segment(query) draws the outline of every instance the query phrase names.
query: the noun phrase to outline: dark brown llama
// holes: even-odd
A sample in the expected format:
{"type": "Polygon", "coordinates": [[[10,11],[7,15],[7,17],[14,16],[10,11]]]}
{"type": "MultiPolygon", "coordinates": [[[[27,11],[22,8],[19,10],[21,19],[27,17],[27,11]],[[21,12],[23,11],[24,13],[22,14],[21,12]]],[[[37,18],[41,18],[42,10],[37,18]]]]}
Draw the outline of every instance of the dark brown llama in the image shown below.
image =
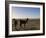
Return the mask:
{"type": "Polygon", "coordinates": [[[15,25],[16,28],[17,25],[17,20],[16,19],[12,19],[13,25],[15,25]]]}
{"type": "Polygon", "coordinates": [[[23,23],[24,24],[24,28],[25,28],[25,24],[28,22],[28,18],[25,20],[20,20],[20,26],[21,28],[23,23]]]}
{"type": "Polygon", "coordinates": [[[15,27],[16,30],[18,30],[16,27],[18,23],[16,19],[12,19],[12,26],[15,27]]]}

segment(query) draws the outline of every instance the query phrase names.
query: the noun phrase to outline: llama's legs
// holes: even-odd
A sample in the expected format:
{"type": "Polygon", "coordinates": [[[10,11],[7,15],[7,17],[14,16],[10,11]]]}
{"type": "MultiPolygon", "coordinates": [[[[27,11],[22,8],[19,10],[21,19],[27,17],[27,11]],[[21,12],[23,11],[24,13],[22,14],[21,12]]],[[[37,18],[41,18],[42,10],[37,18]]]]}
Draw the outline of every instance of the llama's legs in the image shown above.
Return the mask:
{"type": "Polygon", "coordinates": [[[21,23],[20,26],[20,30],[23,28],[21,23]]]}
{"type": "Polygon", "coordinates": [[[20,30],[21,28],[25,29],[25,24],[24,23],[20,23],[20,30]]]}
{"type": "Polygon", "coordinates": [[[25,29],[25,24],[21,24],[21,28],[25,29]]]}

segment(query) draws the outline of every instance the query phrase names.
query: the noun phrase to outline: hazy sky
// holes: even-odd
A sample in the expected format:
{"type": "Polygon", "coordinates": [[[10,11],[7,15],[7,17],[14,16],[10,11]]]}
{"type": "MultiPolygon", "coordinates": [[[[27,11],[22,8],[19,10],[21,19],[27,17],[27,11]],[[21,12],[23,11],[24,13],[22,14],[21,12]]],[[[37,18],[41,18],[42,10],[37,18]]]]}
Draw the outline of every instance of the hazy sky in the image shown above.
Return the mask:
{"type": "Polygon", "coordinates": [[[36,8],[28,7],[12,7],[12,17],[15,18],[19,19],[20,18],[28,18],[35,19],[40,18],[40,8],[36,8]]]}

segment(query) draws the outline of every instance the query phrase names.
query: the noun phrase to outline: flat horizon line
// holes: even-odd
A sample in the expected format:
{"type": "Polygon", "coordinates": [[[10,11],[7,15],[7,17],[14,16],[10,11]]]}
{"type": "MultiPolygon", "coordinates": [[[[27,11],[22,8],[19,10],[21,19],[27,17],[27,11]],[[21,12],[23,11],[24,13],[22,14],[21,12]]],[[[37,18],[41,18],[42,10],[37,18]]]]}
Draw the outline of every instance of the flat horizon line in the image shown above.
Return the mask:
{"type": "MultiPolygon", "coordinates": [[[[11,18],[14,19],[28,19],[26,18],[11,18]]],[[[39,18],[27,18],[30,19],[41,19],[39,18]]]]}

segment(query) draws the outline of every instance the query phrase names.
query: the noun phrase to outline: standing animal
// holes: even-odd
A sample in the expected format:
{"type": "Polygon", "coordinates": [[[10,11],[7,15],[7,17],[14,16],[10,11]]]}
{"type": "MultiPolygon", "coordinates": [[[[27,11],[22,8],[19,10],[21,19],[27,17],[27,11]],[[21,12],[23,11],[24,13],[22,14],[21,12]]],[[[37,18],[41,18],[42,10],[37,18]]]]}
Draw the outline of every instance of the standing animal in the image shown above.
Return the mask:
{"type": "Polygon", "coordinates": [[[24,24],[24,28],[25,28],[25,24],[28,22],[28,18],[25,20],[20,20],[20,26],[21,28],[23,23],[24,24]]]}
{"type": "Polygon", "coordinates": [[[19,30],[16,28],[16,27],[18,23],[16,19],[12,19],[12,25],[14,29],[14,26],[17,31],[19,30]]]}
{"type": "Polygon", "coordinates": [[[13,23],[11,24],[15,25],[16,28],[17,24],[17,20],[16,19],[12,19],[12,21],[13,23]]]}
{"type": "MultiPolygon", "coordinates": [[[[20,29],[17,28],[16,27],[20,23],[17,21],[17,19],[12,19],[12,26],[13,26],[13,28],[15,27],[16,31],[19,31],[20,29]]],[[[13,29],[14,30],[14,29],[13,29]]]]}

